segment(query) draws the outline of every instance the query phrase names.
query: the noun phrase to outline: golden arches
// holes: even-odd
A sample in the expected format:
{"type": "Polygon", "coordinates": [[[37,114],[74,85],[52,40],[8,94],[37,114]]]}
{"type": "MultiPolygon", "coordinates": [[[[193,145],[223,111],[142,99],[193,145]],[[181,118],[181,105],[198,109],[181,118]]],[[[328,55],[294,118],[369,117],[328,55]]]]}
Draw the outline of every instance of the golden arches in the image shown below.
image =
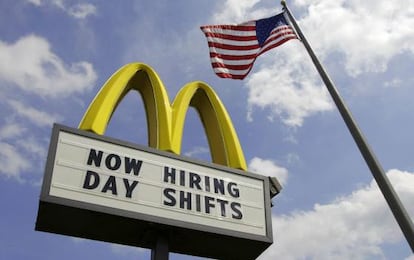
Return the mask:
{"type": "Polygon", "coordinates": [[[193,107],[198,111],[208,139],[213,163],[219,164],[234,168],[245,170],[247,169],[246,163],[240,143],[230,118],[224,106],[212,88],[201,81],[197,81],[186,84],[178,93],[172,105],[162,82],[154,70],[146,64],[140,63],[130,63],[117,70],[103,86],[89,106],[79,126],[83,130],[87,130],[102,135],[105,131],[111,117],[118,104],[130,90],[137,90],[141,95],[144,103],[147,119],[149,146],[158,149],[180,154],[185,117],[189,106],[193,107]]]}

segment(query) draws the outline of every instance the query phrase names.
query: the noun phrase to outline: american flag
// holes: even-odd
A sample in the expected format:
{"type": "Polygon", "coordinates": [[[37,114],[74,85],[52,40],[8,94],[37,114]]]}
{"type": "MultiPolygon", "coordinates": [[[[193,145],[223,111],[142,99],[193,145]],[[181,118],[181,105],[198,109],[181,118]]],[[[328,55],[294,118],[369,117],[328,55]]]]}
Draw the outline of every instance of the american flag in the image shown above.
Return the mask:
{"type": "Polygon", "coordinates": [[[244,79],[248,74],[252,68],[255,61],[258,56],[267,51],[282,44],[291,39],[297,39],[295,32],[287,22],[284,13],[279,14],[268,18],[246,22],[238,25],[209,25],[200,27],[207,39],[209,48],[211,63],[214,71],[220,78],[244,79]]]}

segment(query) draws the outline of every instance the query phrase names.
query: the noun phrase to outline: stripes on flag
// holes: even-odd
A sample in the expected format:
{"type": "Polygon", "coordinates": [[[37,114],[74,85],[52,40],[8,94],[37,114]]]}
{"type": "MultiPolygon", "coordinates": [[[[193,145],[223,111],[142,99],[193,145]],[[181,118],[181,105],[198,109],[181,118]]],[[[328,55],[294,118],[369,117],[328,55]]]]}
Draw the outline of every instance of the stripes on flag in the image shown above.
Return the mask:
{"type": "Polygon", "coordinates": [[[287,22],[283,12],[278,15],[263,19],[248,22],[238,25],[209,25],[200,27],[207,39],[210,53],[210,60],[214,71],[220,78],[244,79],[252,68],[257,57],[263,53],[282,44],[287,41],[293,39],[297,39],[295,32],[287,22]]]}

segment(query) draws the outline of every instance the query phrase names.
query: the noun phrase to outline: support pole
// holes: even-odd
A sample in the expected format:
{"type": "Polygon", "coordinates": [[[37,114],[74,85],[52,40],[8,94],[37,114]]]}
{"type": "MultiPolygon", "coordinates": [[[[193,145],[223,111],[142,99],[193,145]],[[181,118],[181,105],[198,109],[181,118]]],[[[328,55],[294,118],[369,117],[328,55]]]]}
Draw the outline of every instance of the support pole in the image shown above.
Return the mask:
{"type": "Polygon", "coordinates": [[[335,103],[343,119],[355,141],[358,147],[370,170],[391,210],[403,233],[412,251],[414,252],[414,230],[412,221],[387,177],[372,151],[366,141],[363,135],[341,97],[334,84],[330,78],[314,53],[310,45],[306,39],[291,12],[287,6],[285,1],[282,0],[281,3],[298,35],[302,41],[315,66],[335,103]]]}
{"type": "Polygon", "coordinates": [[[168,260],[169,258],[169,248],[168,239],[166,235],[160,232],[160,233],[157,234],[157,240],[155,246],[151,251],[151,260],[168,260]]]}

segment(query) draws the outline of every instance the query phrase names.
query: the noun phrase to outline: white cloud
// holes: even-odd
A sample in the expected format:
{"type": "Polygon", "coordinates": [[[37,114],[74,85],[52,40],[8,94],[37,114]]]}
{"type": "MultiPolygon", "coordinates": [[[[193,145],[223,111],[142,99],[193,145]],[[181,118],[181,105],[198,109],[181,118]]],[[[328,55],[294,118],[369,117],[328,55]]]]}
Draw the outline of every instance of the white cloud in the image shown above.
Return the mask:
{"type": "Polygon", "coordinates": [[[25,0],[28,2],[37,6],[40,6],[48,4],[57,7],[69,15],[77,19],[84,19],[91,15],[96,15],[96,6],[93,5],[89,3],[79,3],[68,6],[66,5],[64,0],[25,0]]]}
{"type": "Polygon", "coordinates": [[[254,157],[250,162],[248,167],[250,171],[263,175],[272,177],[276,177],[282,186],[286,184],[288,176],[288,170],[275,164],[273,161],[269,160],[262,159],[257,157],[254,157]]]}
{"type": "Polygon", "coordinates": [[[38,142],[34,137],[30,136],[26,138],[18,140],[16,143],[20,147],[27,153],[32,157],[39,158],[46,158],[47,152],[46,147],[45,145],[38,142]]]}
{"type": "Polygon", "coordinates": [[[79,93],[92,88],[97,77],[92,65],[84,61],[74,63],[69,66],[64,63],[56,54],[51,51],[51,47],[48,41],[41,37],[34,35],[30,35],[22,38],[13,44],[0,41],[0,80],[12,83],[21,89],[25,91],[46,97],[60,97],[75,93],[79,93]]]}
{"type": "Polygon", "coordinates": [[[348,1],[343,0],[339,1],[320,0],[320,1],[299,0],[294,3],[307,9],[307,13],[300,21],[300,25],[310,41],[318,52],[325,56],[330,53],[335,52],[339,52],[345,54],[345,65],[346,69],[350,75],[355,76],[365,72],[384,72],[387,68],[387,64],[392,57],[405,51],[414,52],[414,5],[412,1],[407,0],[399,1],[398,4],[387,0],[377,1],[372,0],[363,2],[354,0],[348,1]]]}
{"type": "Polygon", "coordinates": [[[27,173],[40,172],[37,170],[44,167],[44,160],[47,154],[47,139],[38,137],[38,133],[37,128],[46,126],[50,127],[56,121],[60,121],[60,116],[41,111],[15,100],[11,99],[5,102],[13,109],[7,109],[8,113],[7,117],[3,119],[3,124],[0,130],[0,176],[5,176],[13,179],[21,183],[25,183],[29,181],[37,186],[38,179],[38,175],[30,175],[27,173]]]}
{"type": "Polygon", "coordinates": [[[208,154],[209,152],[209,148],[205,147],[196,146],[198,147],[193,147],[193,149],[189,151],[184,153],[185,156],[191,157],[202,154],[208,154]]]}
{"type": "Polygon", "coordinates": [[[227,0],[224,4],[220,2],[218,7],[219,11],[215,13],[214,17],[212,22],[216,23],[227,24],[231,23],[238,24],[250,20],[262,18],[271,14],[272,10],[261,8],[254,8],[261,0],[227,0]]]}
{"type": "Polygon", "coordinates": [[[288,153],[286,156],[286,160],[288,164],[300,164],[301,162],[301,160],[298,154],[294,153],[288,153]]]}
{"type": "MultiPolygon", "coordinates": [[[[253,120],[253,113],[255,106],[263,109],[268,108],[271,114],[268,119],[272,120],[275,117],[281,118],[284,124],[294,127],[302,126],[304,118],[319,112],[332,110],[333,107],[328,94],[315,73],[315,69],[307,56],[305,51],[299,42],[290,41],[282,46],[260,57],[252,73],[247,79],[246,85],[249,91],[248,102],[249,107],[247,116],[248,120],[253,120]]],[[[224,4],[232,7],[228,9],[225,8],[215,16],[215,20],[223,20],[227,19],[229,22],[237,19],[238,23],[255,18],[262,18],[275,14],[274,10],[268,9],[260,9],[254,8],[258,1],[244,1],[240,3],[229,0],[224,4]],[[250,19],[246,18],[247,13],[250,19]]]]}
{"type": "Polygon", "coordinates": [[[42,4],[42,0],[25,0],[28,2],[37,6],[40,6],[42,4]]]}
{"type": "Polygon", "coordinates": [[[0,140],[4,140],[14,138],[19,136],[26,131],[25,127],[22,126],[22,125],[15,123],[9,123],[0,128],[0,140]]]}
{"type": "MultiPolygon", "coordinates": [[[[37,139],[32,128],[30,132],[25,123],[25,126],[15,122],[15,117],[14,115],[7,119],[2,129],[0,127],[0,175],[4,175],[9,178],[12,178],[22,183],[23,183],[27,180],[24,175],[28,170],[35,169],[39,169],[43,167],[44,160],[47,154],[47,147],[45,139],[37,139]]],[[[24,111],[30,111],[23,116],[28,117],[35,122],[39,116],[40,121],[36,121],[42,126],[48,122],[46,121],[42,122],[43,118],[41,115],[46,115],[46,113],[34,110],[30,108],[22,107],[20,108],[24,111]]],[[[20,107],[20,103],[16,103],[20,107]]]]}
{"type": "Polygon", "coordinates": [[[270,108],[271,114],[280,117],[286,125],[296,127],[302,125],[305,118],[319,112],[332,110],[333,106],[327,91],[321,84],[314,71],[314,69],[302,49],[302,52],[298,51],[300,47],[298,42],[290,41],[275,51],[275,53],[271,53],[272,57],[268,55],[261,57],[265,64],[264,66],[260,66],[258,72],[252,73],[248,79],[246,84],[249,90],[248,102],[249,106],[249,112],[248,117],[252,117],[251,115],[255,107],[263,108],[270,108]]]}
{"type": "MultiPolygon", "coordinates": [[[[288,215],[273,216],[273,230],[276,242],[262,255],[261,259],[365,259],[371,257],[378,259],[385,259],[384,254],[380,245],[396,243],[404,239],[400,230],[375,182],[373,180],[369,185],[337,200],[329,204],[323,205],[316,204],[312,210],[294,212],[288,215]]],[[[414,214],[414,174],[397,170],[390,170],[387,174],[411,216],[414,214]]]]}
{"type": "Polygon", "coordinates": [[[48,127],[52,126],[54,122],[60,121],[62,120],[61,116],[60,116],[56,114],[50,114],[46,112],[38,110],[32,107],[26,106],[20,102],[15,100],[11,100],[7,102],[9,103],[9,104],[17,114],[18,115],[28,120],[34,124],[40,127],[44,127],[44,126],[48,127]]]}
{"type": "MultiPolygon", "coordinates": [[[[302,16],[295,14],[301,27],[318,56],[323,61],[331,54],[339,54],[342,60],[336,61],[337,65],[343,66],[349,76],[356,77],[366,72],[382,73],[386,71],[390,59],[401,53],[414,51],[414,5],[412,1],[404,0],[396,4],[387,0],[377,1],[371,0],[362,2],[354,0],[349,1],[311,0],[297,0],[293,3],[306,11],[302,16]]],[[[246,85],[249,90],[249,104],[248,119],[252,119],[252,110],[256,107],[269,109],[271,113],[270,119],[280,117],[287,126],[301,126],[304,119],[317,113],[334,109],[321,81],[304,48],[299,41],[290,41],[258,58],[255,67],[247,79],[246,85]]],[[[225,23],[239,23],[247,20],[266,17],[277,12],[273,9],[267,9],[257,1],[242,1],[228,0],[222,6],[214,17],[214,22],[225,23]]]]}
{"type": "Polygon", "coordinates": [[[14,178],[19,181],[23,181],[20,176],[22,172],[30,168],[30,164],[28,160],[22,156],[16,148],[9,144],[5,142],[0,141],[0,174],[2,174],[9,178],[14,178]]]}
{"type": "MultiPolygon", "coordinates": [[[[35,172],[44,167],[44,160],[47,155],[47,148],[46,139],[40,139],[35,136],[33,132],[24,127],[18,123],[12,121],[6,123],[0,130],[0,175],[4,175],[9,178],[13,178],[19,182],[24,183],[28,180],[33,179],[24,174],[29,172],[28,170],[34,169],[35,172]]],[[[36,186],[36,181],[34,183],[36,186]]]]}
{"type": "Polygon", "coordinates": [[[403,83],[403,81],[402,80],[398,78],[395,78],[390,81],[388,81],[384,82],[384,87],[389,88],[396,88],[400,87],[403,83]]]}
{"type": "Polygon", "coordinates": [[[407,258],[404,259],[407,260],[414,260],[414,255],[410,255],[412,256],[408,256],[407,258]]]}
{"type": "Polygon", "coordinates": [[[77,4],[70,7],[67,11],[70,15],[78,19],[85,19],[87,16],[92,15],[96,15],[96,8],[94,5],[87,3],[83,4],[77,4]]]}

